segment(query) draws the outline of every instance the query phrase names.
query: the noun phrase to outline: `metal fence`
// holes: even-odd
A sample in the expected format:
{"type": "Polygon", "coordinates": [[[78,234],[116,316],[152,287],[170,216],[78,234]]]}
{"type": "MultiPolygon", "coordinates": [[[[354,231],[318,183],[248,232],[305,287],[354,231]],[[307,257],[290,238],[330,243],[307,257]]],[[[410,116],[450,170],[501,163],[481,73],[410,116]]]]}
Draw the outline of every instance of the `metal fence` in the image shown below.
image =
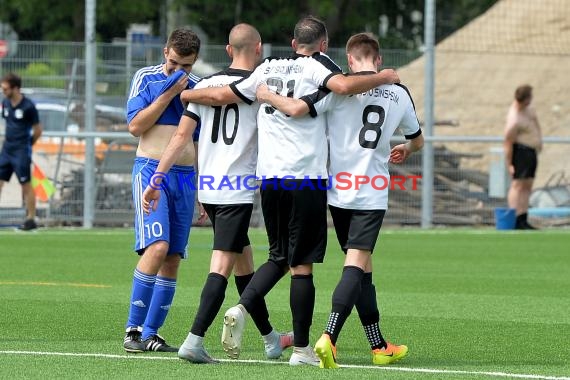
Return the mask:
{"type": "MultiPolygon", "coordinates": [[[[494,209],[500,207],[507,207],[506,194],[509,185],[500,138],[480,138],[467,141],[460,139],[432,139],[435,145],[433,221],[434,225],[461,226],[489,226],[494,224],[494,209]],[[450,148],[451,144],[461,148],[450,148]]],[[[34,161],[56,185],[56,192],[49,202],[38,202],[38,216],[44,225],[81,226],[83,218],[85,144],[83,139],[73,138],[61,133],[52,133],[69,137],[45,137],[34,150],[34,161]]],[[[129,226],[133,224],[134,212],[131,193],[131,172],[136,146],[136,139],[120,133],[99,134],[96,146],[96,172],[89,174],[95,177],[95,210],[93,224],[97,226],[129,226]]],[[[377,187],[390,186],[389,210],[385,220],[385,224],[419,226],[421,221],[422,185],[421,179],[422,171],[421,154],[415,154],[403,165],[391,166],[392,184],[386,184],[380,180],[373,184],[377,187]]],[[[19,224],[23,217],[22,202],[18,183],[13,179],[3,190],[0,205],[1,225],[19,224]]],[[[552,188],[538,186],[537,192],[543,192],[543,197],[534,199],[534,206],[545,206],[549,208],[560,206],[570,206],[570,182],[564,182],[568,192],[553,201],[544,198],[552,188]]],[[[531,213],[531,217],[537,225],[562,225],[570,222],[567,216],[557,214],[547,215],[531,213]]],[[[263,220],[259,207],[258,195],[251,226],[263,226],[263,220]]],[[[545,149],[560,144],[549,140],[545,149]]],[[[555,178],[554,185],[560,185],[560,178],[555,178]]],[[[556,191],[563,191],[564,185],[556,191]]]]}
{"type": "MultiPolygon", "coordinates": [[[[84,112],[82,108],[85,87],[84,47],[83,43],[37,42],[19,42],[17,55],[0,60],[1,74],[12,71],[22,75],[25,89],[31,98],[36,100],[46,132],[34,150],[34,161],[56,185],[56,192],[49,202],[37,204],[40,223],[58,225],[82,225],[84,191],[92,192],[95,201],[94,226],[131,226],[134,215],[131,194],[131,171],[137,140],[126,132],[124,106],[131,76],[138,67],[159,63],[162,58],[162,45],[97,44],[96,133],[83,134],[84,112]],[[96,154],[96,167],[93,173],[84,173],[85,138],[95,138],[96,154]],[[92,176],[95,180],[95,189],[84,189],[84,176],[92,176]]],[[[482,226],[494,224],[494,208],[506,206],[506,189],[508,185],[501,149],[501,138],[474,134],[469,137],[437,136],[430,140],[435,144],[434,156],[433,223],[437,225],[455,225],[482,226]]],[[[406,181],[400,185],[396,184],[390,194],[389,210],[386,217],[386,224],[420,225],[422,200],[421,181],[414,182],[413,176],[421,176],[422,156],[416,153],[404,166],[392,166],[392,174],[406,181]]],[[[13,179],[3,189],[0,200],[0,225],[19,224],[24,216],[19,184],[13,179]]],[[[421,79],[414,78],[413,69],[421,54],[416,51],[383,51],[385,66],[401,68],[403,73],[407,73],[414,96],[421,99],[421,79]]],[[[223,46],[204,46],[199,62],[194,69],[198,75],[207,75],[221,69],[230,63],[223,46]]],[[[545,152],[554,147],[568,152],[570,138],[547,140],[545,152]]],[[[265,55],[289,55],[292,48],[265,45],[265,55]]],[[[345,60],[344,49],[329,49],[329,55],[343,67],[345,60]]],[[[568,224],[568,218],[540,218],[538,224],[568,224]]],[[[263,221],[257,201],[251,225],[262,225],[263,221]]],[[[454,106],[455,114],[462,116],[462,109],[470,106],[469,102],[456,102],[454,106]]],[[[440,124],[465,125],[465,121],[459,116],[458,120],[439,120],[440,124]]],[[[503,127],[494,120],[485,119],[489,123],[497,123],[497,132],[491,136],[500,136],[503,127]]],[[[563,198],[558,205],[570,206],[570,198],[565,205],[563,198]]],[[[546,179],[536,185],[542,187],[547,183],[546,179]]],[[[421,120],[421,101],[418,112],[421,120]]],[[[3,130],[0,124],[0,143],[3,130]]]]}

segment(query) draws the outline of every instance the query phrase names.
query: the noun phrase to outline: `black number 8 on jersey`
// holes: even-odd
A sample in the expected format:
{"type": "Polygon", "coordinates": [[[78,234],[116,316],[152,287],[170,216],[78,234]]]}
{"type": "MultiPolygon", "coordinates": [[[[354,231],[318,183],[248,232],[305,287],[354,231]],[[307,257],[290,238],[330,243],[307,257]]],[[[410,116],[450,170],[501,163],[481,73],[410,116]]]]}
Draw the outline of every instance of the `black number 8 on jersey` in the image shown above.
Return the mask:
{"type": "Polygon", "coordinates": [[[359,136],[359,144],[364,148],[371,149],[375,149],[377,146],[382,133],[381,128],[385,120],[385,111],[383,107],[378,105],[369,105],[364,108],[362,117],[363,127],[360,131],[359,136]],[[368,117],[372,114],[377,114],[378,118],[376,122],[370,122],[368,117]],[[374,135],[374,139],[371,140],[371,135],[374,135]],[[373,133],[368,131],[373,131],[373,133]]]}

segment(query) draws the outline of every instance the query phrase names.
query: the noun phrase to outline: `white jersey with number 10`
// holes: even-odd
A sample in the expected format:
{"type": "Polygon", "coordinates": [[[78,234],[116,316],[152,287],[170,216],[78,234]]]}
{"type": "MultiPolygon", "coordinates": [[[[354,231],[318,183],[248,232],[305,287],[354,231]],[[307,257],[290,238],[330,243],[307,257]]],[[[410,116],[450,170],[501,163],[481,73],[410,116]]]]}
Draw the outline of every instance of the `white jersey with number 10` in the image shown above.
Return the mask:
{"type": "MultiPolygon", "coordinates": [[[[248,104],[242,103],[234,103],[222,106],[209,106],[190,103],[183,114],[201,122],[198,150],[198,164],[200,175],[198,183],[198,198],[200,202],[212,204],[234,204],[253,203],[255,180],[255,173],[257,158],[257,129],[256,120],[259,103],[248,104]]],[[[233,69],[228,69],[203,79],[194,88],[221,87],[249,76],[249,71],[233,69]]]]}

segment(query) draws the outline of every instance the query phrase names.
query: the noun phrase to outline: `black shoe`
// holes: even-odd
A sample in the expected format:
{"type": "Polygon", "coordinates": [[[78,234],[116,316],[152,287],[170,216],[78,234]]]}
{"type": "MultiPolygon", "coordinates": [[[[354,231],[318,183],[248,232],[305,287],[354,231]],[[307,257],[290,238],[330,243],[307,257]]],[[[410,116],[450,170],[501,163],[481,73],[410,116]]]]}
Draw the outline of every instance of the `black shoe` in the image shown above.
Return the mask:
{"type": "Polygon", "coordinates": [[[520,230],[535,230],[539,229],[529,224],[528,222],[524,221],[525,222],[518,223],[516,224],[515,229],[520,230]]]}
{"type": "Polygon", "coordinates": [[[140,353],[145,351],[145,344],[141,341],[142,333],[142,329],[139,327],[130,327],[127,328],[123,346],[125,351],[133,353],[140,353]]]}
{"type": "Polygon", "coordinates": [[[525,229],[530,230],[536,230],[539,229],[535,227],[529,224],[529,223],[525,221],[525,223],[524,221],[525,229]]]}
{"type": "Polygon", "coordinates": [[[20,230],[24,231],[28,231],[39,228],[34,220],[35,219],[27,219],[22,225],[17,228],[20,230]]]}
{"type": "Polygon", "coordinates": [[[143,341],[145,351],[166,352],[178,352],[179,348],[168,345],[160,335],[156,334],[151,336],[143,341]]]}

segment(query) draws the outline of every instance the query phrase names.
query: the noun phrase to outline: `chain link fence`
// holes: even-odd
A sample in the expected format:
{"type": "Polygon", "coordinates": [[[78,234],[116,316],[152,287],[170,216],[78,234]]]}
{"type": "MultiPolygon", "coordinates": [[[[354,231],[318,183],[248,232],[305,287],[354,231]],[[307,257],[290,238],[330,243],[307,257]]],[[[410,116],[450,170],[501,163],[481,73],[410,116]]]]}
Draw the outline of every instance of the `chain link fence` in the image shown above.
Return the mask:
{"type": "MultiPolygon", "coordinates": [[[[56,185],[56,192],[49,202],[38,202],[38,215],[43,224],[64,225],[81,225],[83,216],[84,179],[87,174],[95,178],[96,189],[86,189],[93,192],[95,202],[94,226],[131,226],[134,214],[131,195],[131,171],[137,140],[126,132],[125,110],[126,96],[132,75],[139,67],[161,63],[163,44],[97,44],[96,123],[96,167],[94,173],[84,173],[85,150],[83,105],[85,85],[84,44],[57,42],[19,42],[17,54],[0,60],[0,73],[15,72],[22,76],[25,93],[36,102],[46,133],[34,148],[34,161],[56,185]]],[[[473,96],[492,85],[482,80],[458,80],[442,74],[469,71],[471,78],[484,78],[490,67],[471,67],[466,63],[466,57],[474,57],[473,52],[461,52],[449,42],[440,54],[460,54],[461,66],[454,67],[452,62],[442,58],[438,70],[436,103],[435,170],[433,223],[444,225],[464,225],[473,226],[494,224],[493,209],[506,206],[506,190],[508,186],[501,149],[502,119],[509,103],[510,93],[514,88],[503,89],[504,98],[476,105],[456,91],[450,96],[442,96],[458,87],[473,96]],[[468,108],[477,108],[480,120],[494,129],[466,131],[472,120],[468,108]],[[499,110],[491,118],[482,105],[499,110]],[[463,139],[462,135],[470,135],[472,139],[463,139]],[[439,76],[450,79],[441,82],[439,76]]],[[[415,154],[404,166],[392,166],[392,174],[409,180],[401,186],[394,186],[390,194],[390,204],[385,223],[404,225],[419,225],[421,221],[421,180],[414,182],[410,178],[421,175],[421,154],[415,154]]],[[[384,66],[398,68],[403,81],[412,91],[421,121],[423,110],[423,85],[421,52],[416,51],[392,50],[383,52],[384,66]]],[[[19,224],[24,217],[19,184],[14,179],[3,188],[0,200],[0,220],[2,225],[19,224]]],[[[204,46],[194,70],[197,75],[204,76],[220,70],[230,64],[224,46],[204,46]]],[[[288,55],[292,52],[290,47],[265,45],[265,55],[288,55]]],[[[346,70],[344,48],[331,48],[328,54],[346,70]]],[[[546,143],[545,151],[549,152],[551,147],[568,152],[568,142],[554,140],[546,143]]],[[[251,225],[261,226],[263,221],[257,200],[251,225]]],[[[561,115],[561,108],[567,107],[567,100],[559,99],[551,113],[561,115]]],[[[568,63],[570,55],[565,51],[556,53],[555,57],[568,63]]],[[[567,119],[560,117],[555,123],[568,127],[567,119]]],[[[554,173],[550,173],[537,185],[541,188],[554,173]]],[[[543,224],[555,224],[560,222],[542,218],[543,224]]],[[[3,138],[3,126],[0,118],[0,143],[3,138]]],[[[557,91],[562,91],[564,86],[557,82],[557,91]]],[[[540,172],[548,163],[538,167],[540,172]]]]}

